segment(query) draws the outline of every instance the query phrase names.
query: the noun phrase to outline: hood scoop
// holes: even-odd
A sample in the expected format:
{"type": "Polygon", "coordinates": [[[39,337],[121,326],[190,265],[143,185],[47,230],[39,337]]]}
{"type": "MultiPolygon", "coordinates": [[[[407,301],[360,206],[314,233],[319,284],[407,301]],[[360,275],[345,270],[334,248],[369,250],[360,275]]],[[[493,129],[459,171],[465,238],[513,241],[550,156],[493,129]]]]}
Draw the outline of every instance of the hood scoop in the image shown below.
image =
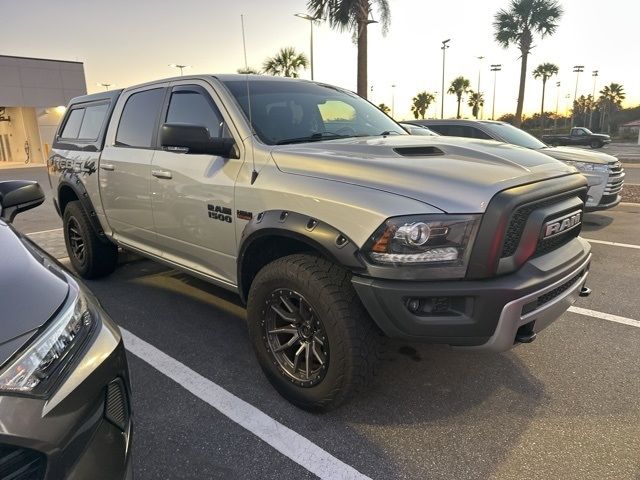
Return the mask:
{"type": "Polygon", "coordinates": [[[444,152],[440,149],[436,147],[432,146],[413,146],[411,147],[398,147],[393,149],[396,153],[402,156],[410,157],[425,156],[435,156],[444,155],[444,152]]]}

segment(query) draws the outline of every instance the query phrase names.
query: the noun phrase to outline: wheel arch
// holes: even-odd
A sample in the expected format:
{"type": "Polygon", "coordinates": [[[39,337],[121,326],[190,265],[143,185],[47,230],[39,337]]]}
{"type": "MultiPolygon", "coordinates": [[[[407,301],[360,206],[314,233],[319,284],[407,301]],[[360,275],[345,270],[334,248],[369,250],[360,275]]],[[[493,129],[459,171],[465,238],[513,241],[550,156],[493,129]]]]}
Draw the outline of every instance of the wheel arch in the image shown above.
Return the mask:
{"type": "Polygon", "coordinates": [[[109,242],[98,219],[97,214],[90,197],[82,181],[78,175],[74,173],[64,173],[61,177],[57,189],[57,206],[61,217],[64,217],[65,207],[72,201],[79,201],[82,207],[87,214],[91,225],[98,237],[102,241],[109,242]]]}
{"type": "Polygon", "coordinates": [[[359,250],[352,240],[336,228],[311,216],[284,210],[271,210],[259,214],[248,223],[243,231],[238,258],[238,292],[245,303],[254,278],[260,269],[272,261],[287,255],[307,252],[319,255],[351,271],[364,269],[364,265],[358,256],[359,250]]]}

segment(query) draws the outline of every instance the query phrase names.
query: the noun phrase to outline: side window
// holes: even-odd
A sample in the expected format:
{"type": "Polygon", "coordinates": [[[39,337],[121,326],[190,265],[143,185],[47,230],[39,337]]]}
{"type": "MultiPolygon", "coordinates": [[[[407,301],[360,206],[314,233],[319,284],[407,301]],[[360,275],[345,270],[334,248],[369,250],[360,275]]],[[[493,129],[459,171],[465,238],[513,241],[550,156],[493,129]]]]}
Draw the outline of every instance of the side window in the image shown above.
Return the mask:
{"type": "Polygon", "coordinates": [[[84,116],[78,137],[79,139],[94,140],[98,138],[106,116],[109,104],[103,104],[99,105],[86,106],[84,116]]]}
{"type": "Polygon", "coordinates": [[[128,99],[122,112],[115,140],[116,145],[123,146],[145,148],[151,148],[153,144],[153,138],[156,127],[157,120],[161,109],[164,96],[164,88],[155,88],[157,89],[148,90],[133,94],[128,99]]]}
{"type": "Polygon", "coordinates": [[[166,123],[183,123],[195,125],[204,126],[208,129],[209,133],[212,138],[220,137],[223,124],[222,117],[207,98],[201,92],[186,90],[179,90],[172,93],[166,119],[166,123]]]}
{"type": "Polygon", "coordinates": [[[445,125],[428,125],[428,128],[443,136],[449,136],[452,134],[449,132],[449,128],[445,125]]]}
{"type": "Polygon", "coordinates": [[[493,138],[488,135],[479,129],[475,127],[468,127],[470,131],[471,132],[469,136],[473,138],[486,140],[490,140],[493,138]]]}
{"type": "Polygon", "coordinates": [[[582,129],[574,129],[574,135],[578,136],[582,136],[586,134],[585,133],[582,129]]]}
{"type": "Polygon", "coordinates": [[[64,127],[60,136],[61,138],[74,139],[78,138],[78,136],[81,126],[85,110],[84,108],[79,108],[71,110],[67,119],[64,127]]]}
{"type": "Polygon", "coordinates": [[[466,138],[472,137],[472,133],[468,127],[460,125],[450,125],[448,131],[449,129],[449,131],[448,135],[452,136],[461,137],[468,137],[466,138]]]}

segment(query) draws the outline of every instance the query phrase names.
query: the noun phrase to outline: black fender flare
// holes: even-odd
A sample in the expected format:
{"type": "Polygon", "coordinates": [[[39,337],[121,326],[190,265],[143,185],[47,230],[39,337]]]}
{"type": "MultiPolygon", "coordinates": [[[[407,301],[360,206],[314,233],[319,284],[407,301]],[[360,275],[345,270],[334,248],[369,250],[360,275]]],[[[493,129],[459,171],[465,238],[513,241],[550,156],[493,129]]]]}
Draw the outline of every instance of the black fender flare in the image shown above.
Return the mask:
{"type": "Polygon", "coordinates": [[[104,232],[103,228],[99,221],[91,199],[80,176],[74,172],[66,171],[61,174],[57,189],[57,207],[62,218],[64,214],[61,201],[61,190],[64,188],[69,188],[73,191],[80,202],[82,207],[87,214],[91,225],[94,231],[100,240],[106,243],[110,243],[104,232]]]}
{"type": "Polygon", "coordinates": [[[365,266],[359,257],[359,248],[349,237],[336,228],[312,216],[285,210],[271,210],[260,213],[252,218],[245,227],[241,237],[237,265],[238,290],[244,303],[248,292],[243,275],[246,259],[246,255],[252,244],[258,240],[270,236],[286,237],[299,241],[308,245],[328,259],[352,271],[364,270],[365,266]]]}

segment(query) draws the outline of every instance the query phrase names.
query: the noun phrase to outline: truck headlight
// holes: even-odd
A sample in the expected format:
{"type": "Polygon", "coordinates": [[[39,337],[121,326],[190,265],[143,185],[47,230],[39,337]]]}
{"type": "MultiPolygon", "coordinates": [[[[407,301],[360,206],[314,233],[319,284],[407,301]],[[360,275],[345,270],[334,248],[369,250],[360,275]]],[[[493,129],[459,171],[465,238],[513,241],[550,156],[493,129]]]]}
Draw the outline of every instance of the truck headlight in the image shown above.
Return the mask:
{"type": "Polygon", "coordinates": [[[44,394],[50,385],[52,376],[60,372],[70,362],[73,355],[89,334],[93,321],[92,316],[88,308],[87,300],[80,290],[74,285],[70,285],[69,296],[62,309],[28,347],[5,367],[0,374],[0,391],[23,393],[44,394]]]}
{"type": "Polygon", "coordinates": [[[586,173],[608,173],[609,169],[608,165],[604,164],[593,163],[577,161],[564,161],[567,165],[573,166],[579,170],[586,173]]]}
{"type": "Polygon", "coordinates": [[[409,265],[460,266],[466,265],[470,252],[471,241],[477,229],[480,215],[418,215],[412,216],[390,218],[374,233],[365,247],[366,253],[373,263],[388,265],[409,265]]]}

